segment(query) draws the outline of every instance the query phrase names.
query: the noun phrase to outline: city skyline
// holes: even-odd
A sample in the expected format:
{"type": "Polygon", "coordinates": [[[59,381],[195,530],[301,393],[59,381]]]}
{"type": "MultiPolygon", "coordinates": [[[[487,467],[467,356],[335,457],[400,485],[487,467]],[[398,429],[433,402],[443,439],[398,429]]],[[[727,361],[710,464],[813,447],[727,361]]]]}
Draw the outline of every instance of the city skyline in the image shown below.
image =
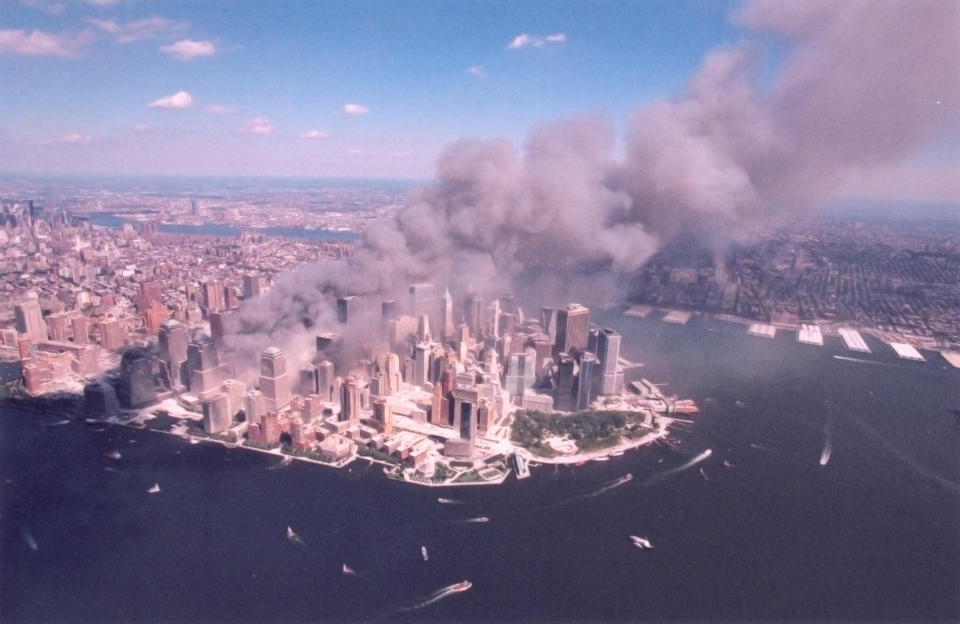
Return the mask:
{"type": "MultiPolygon", "coordinates": [[[[855,32],[878,27],[875,22],[858,25],[860,5],[851,3],[835,32],[802,33],[803,20],[823,18],[824,8],[813,4],[772,17],[766,2],[591,4],[527,2],[500,6],[493,12],[487,4],[421,2],[398,7],[389,3],[236,3],[226,11],[218,3],[6,2],[0,11],[0,67],[8,86],[0,100],[5,115],[0,130],[0,171],[31,174],[111,173],[115,174],[315,176],[430,178],[445,147],[463,137],[504,137],[522,150],[542,123],[586,114],[611,134],[605,157],[617,161],[638,133],[638,124],[665,103],[680,103],[731,53],[751,55],[755,66],[748,73],[761,101],[774,98],[811,54],[828,54],[845,27],[855,32]]],[[[913,132],[899,151],[874,158],[856,158],[829,191],[834,196],[955,201],[959,155],[956,147],[957,85],[939,64],[957,46],[949,42],[905,88],[914,89],[909,112],[937,131],[913,132]]],[[[902,104],[864,91],[853,102],[863,106],[902,104]]],[[[901,6],[891,2],[874,19],[889,24],[901,6]]],[[[933,17],[919,27],[936,30],[933,17]]]]}

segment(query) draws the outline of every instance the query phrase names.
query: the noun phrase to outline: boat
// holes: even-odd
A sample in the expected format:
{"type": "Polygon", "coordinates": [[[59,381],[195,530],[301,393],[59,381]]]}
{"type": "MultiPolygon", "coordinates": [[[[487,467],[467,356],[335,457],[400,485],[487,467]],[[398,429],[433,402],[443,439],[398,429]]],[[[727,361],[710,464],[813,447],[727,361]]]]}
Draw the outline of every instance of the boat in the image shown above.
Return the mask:
{"type": "Polygon", "coordinates": [[[437,499],[438,503],[443,504],[456,504],[459,502],[453,499],[443,498],[442,497],[437,499]]]}
{"type": "Polygon", "coordinates": [[[286,537],[291,540],[296,538],[297,536],[290,526],[288,526],[286,530],[286,537]]]}
{"type": "Polygon", "coordinates": [[[153,494],[160,493],[161,489],[158,483],[154,482],[156,483],[148,489],[147,492],[153,494]]]}
{"type": "Polygon", "coordinates": [[[429,559],[428,552],[426,546],[424,545],[425,546],[421,546],[421,555],[424,561],[428,561],[429,559]]]}
{"type": "Polygon", "coordinates": [[[593,461],[600,462],[602,462],[609,461],[609,457],[605,456],[599,456],[593,458],[593,461]]]}
{"type": "Polygon", "coordinates": [[[632,473],[626,473],[626,474],[622,476],[617,479],[616,484],[618,485],[629,482],[633,479],[633,477],[632,473]]]}
{"type": "Polygon", "coordinates": [[[526,462],[519,453],[513,453],[513,461],[516,469],[517,479],[523,479],[530,476],[530,472],[526,462]]]}
{"type": "Polygon", "coordinates": [[[105,457],[112,459],[117,460],[121,459],[121,454],[120,452],[116,450],[112,450],[105,453],[105,457]]]}
{"type": "Polygon", "coordinates": [[[652,544],[647,538],[631,535],[630,538],[634,546],[642,550],[652,550],[653,548],[652,544]]]}
{"type": "Polygon", "coordinates": [[[473,523],[485,523],[489,522],[489,518],[485,516],[481,516],[479,517],[469,518],[464,522],[473,523]]]}
{"type": "Polygon", "coordinates": [[[622,456],[625,452],[621,450],[616,450],[618,451],[611,451],[608,456],[617,457],[622,456]]]}
{"type": "Polygon", "coordinates": [[[462,592],[467,590],[471,588],[473,584],[468,580],[464,580],[456,584],[449,589],[454,592],[462,592]]]}
{"type": "Polygon", "coordinates": [[[734,465],[730,462],[727,460],[723,460],[722,465],[727,469],[733,469],[734,465]]]}
{"type": "Polygon", "coordinates": [[[706,481],[709,481],[709,478],[703,468],[700,468],[699,471],[700,476],[706,481]]]}
{"type": "Polygon", "coordinates": [[[346,564],[342,564],[342,572],[347,575],[354,576],[356,575],[356,572],[346,564]]]}

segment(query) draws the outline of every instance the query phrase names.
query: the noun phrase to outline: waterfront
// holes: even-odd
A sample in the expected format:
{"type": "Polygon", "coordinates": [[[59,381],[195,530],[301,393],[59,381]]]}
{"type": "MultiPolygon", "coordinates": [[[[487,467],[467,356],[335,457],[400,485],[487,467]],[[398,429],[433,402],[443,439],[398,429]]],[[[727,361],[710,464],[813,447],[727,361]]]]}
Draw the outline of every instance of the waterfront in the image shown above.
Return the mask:
{"type": "MultiPolygon", "coordinates": [[[[282,237],[296,239],[325,240],[343,242],[351,242],[359,239],[359,234],[353,231],[320,229],[310,229],[290,227],[274,227],[244,228],[216,223],[204,223],[200,225],[167,223],[158,223],[156,232],[164,234],[199,235],[208,236],[234,237],[246,232],[258,235],[282,237]]],[[[133,221],[111,213],[95,213],[90,215],[90,221],[93,225],[115,229],[119,229],[125,224],[133,221]]]]}
{"type": "Polygon", "coordinates": [[[794,332],[781,332],[772,340],[745,336],[742,326],[694,318],[685,326],[622,317],[614,310],[594,318],[624,334],[624,357],[646,363],[640,374],[672,394],[694,398],[703,410],[676,450],[656,445],[584,467],[534,467],[531,478],[497,487],[445,490],[462,504],[438,505],[437,490],[387,480],[378,467],[358,463],[337,472],[298,462],[279,469],[280,459],[116,426],[99,433],[82,422],[49,427],[57,415],[20,417],[2,408],[3,529],[2,620],[342,621],[375,618],[409,621],[784,620],[956,620],[959,614],[960,536],[957,452],[960,374],[941,360],[903,362],[869,336],[873,352],[848,361],[839,338],[827,336],[824,348],[797,344],[794,332]],[[714,453],[702,466],[709,481],[692,468],[645,488],[644,482],[708,449],[714,453]],[[474,587],[418,610],[397,611],[465,577],[474,587]],[[629,544],[628,534],[647,536],[656,548],[646,553],[629,544]],[[828,434],[833,454],[825,467],[818,462],[828,434]],[[629,471],[634,480],[593,495],[629,471]],[[303,538],[305,547],[285,539],[287,525],[303,538]],[[20,530],[30,531],[40,550],[31,551],[20,530]],[[163,488],[158,496],[145,493],[155,481],[163,488]],[[487,524],[464,522],[477,515],[491,518],[487,524]],[[342,575],[344,562],[361,576],[342,575]],[[419,554],[423,544],[430,550],[428,563],[419,554]],[[120,461],[103,456],[120,449],[120,461]]]}

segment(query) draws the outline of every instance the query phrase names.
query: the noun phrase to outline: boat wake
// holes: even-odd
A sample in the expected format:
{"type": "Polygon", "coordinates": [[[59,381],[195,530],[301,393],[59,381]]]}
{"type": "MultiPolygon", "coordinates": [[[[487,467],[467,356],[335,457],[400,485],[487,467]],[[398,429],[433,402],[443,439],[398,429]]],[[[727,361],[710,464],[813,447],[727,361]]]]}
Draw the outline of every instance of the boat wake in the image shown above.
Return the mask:
{"type": "Polygon", "coordinates": [[[68,419],[62,419],[53,422],[47,423],[43,423],[43,426],[51,427],[56,426],[60,426],[68,424],[72,421],[68,419]]]}
{"type": "Polygon", "coordinates": [[[457,499],[443,498],[442,497],[437,499],[437,502],[441,504],[454,505],[460,505],[464,502],[457,499]]]}
{"type": "Polygon", "coordinates": [[[478,517],[474,517],[465,519],[460,522],[464,523],[487,523],[491,520],[485,516],[480,516],[478,517]]]}
{"type": "Polygon", "coordinates": [[[23,527],[20,527],[20,533],[26,544],[32,551],[39,551],[39,546],[37,542],[33,536],[30,531],[23,527]]]}
{"type": "Polygon", "coordinates": [[[306,544],[302,538],[298,534],[294,532],[289,525],[286,530],[286,536],[288,540],[297,544],[306,548],[306,544]]]}
{"type": "Polygon", "coordinates": [[[292,463],[292,457],[288,455],[289,456],[284,456],[282,460],[278,463],[272,466],[268,467],[268,470],[272,470],[284,468],[288,466],[292,463]]]}
{"type": "Polygon", "coordinates": [[[596,497],[632,481],[633,476],[630,472],[611,481],[606,482],[602,484],[595,490],[565,499],[546,507],[551,508],[559,507],[577,501],[596,497]]]}
{"type": "Polygon", "coordinates": [[[754,449],[772,453],[780,455],[780,452],[776,450],[757,443],[750,443],[750,447],[754,449]]]}
{"type": "Polygon", "coordinates": [[[417,610],[424,608],[452,595],[464,592],[471,588],[473,584],[469,581],[465,580],[461,582],[444,587],[430,594],[411,605],[400,607],[391,613],[395,614],[417,610]]]}
{"type": "Polygon", "coordinates": [[[707,449],[683,464],[652,476],[643,483],[643,487],[654,485],[673,475],[688,469],[708,459],[712,454],[712,449],[707,449]]]}
{"type": "Polygon", "coordinates": [[[825,438],[824,445],[820,458],[819,463],[822,466],[826,466],[831,457],[832,451],[832,413],[828,413],[828,417],[824,427],[824,434],[825,438]]]}
{"type": "Polygon", "coordinates": [[[895,364],[871,360],[862,359],[848,356],[834,355],[833,358],[838,360],[854,362],[888,367],[899,367],[895,364]]]}

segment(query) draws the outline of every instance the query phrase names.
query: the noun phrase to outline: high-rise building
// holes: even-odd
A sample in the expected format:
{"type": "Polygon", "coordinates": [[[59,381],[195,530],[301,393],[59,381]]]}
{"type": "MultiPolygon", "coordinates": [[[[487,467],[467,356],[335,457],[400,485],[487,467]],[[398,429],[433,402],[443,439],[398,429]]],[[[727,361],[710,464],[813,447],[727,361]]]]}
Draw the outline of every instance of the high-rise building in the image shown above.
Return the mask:
{"type": "Polygon", "coordinates": [[[415,347],[414,351],[413,366],[413,378],[409,380],[412,384],[423,388],[429,379],[430,363],[429,359],[430,353],[430,345],[423,343],[418,343],[415,347]]]}
{"type": "Polygon", "coordinates": [[[566,353],[559,353],[558,358],[556,393],[555,407],[561,411],[571,411],[574,406],[574,370],[575,362],[573,358],[566,353]]]}
{"type": "Polygon", "coordinates": [[[599,366],[596,358],[593,353],[585,352],[581,355],[577,391],[577,396],[575,404],[575,410],[585,410],[589,407],[594,395],[593,387],[599,374],[598,370],[599,366]]]}
{"type": "Polygon", "coordinates": [[[217,393],[202,402],[203,426],[204,432],[208,434],[218,434],[228,430],[232,422],[232,415],[230,411],[229,399],[225,393],[217,393]]]}
{"type": "Polygon", "coordinates": [[[557,321],[556,340],[553,353],[570,353],[574,350],[584,351],[588,343],[589,321],[589,309],[577,303],[571,303],[564,309],[559,310],[557,314],[557,321]]]}
{"type": "Polygon", "coordinates": [[[260,357],[260,375],[258,381],[259,390],[264,394],[265,406],[268,411],[278,413],[290,404],[291,396],[291,386],[286,364],[286,357],[278,347],[268,347],[260,357]]]}
{"type": "Polygon", "coordinates": [[[443,391],[441,383],[433,384],[431,399],[431,411],[429,417],[430,424],[446,425],[448,421],[444,408],[445,401],[444,400],[443,391]]]}
{"type": "Polygon", "coordinates": [[[423,314],[418,317],[417,341],[424,343],[431,342],[432,338],[430,324],[430,320],[428,314],[423,314]]]}
{"type": "Polygon", "coordinates": [[[484,307],[482,298],[476,294],[471,294],[466,297],[464,305],[464,313],[465,321],[474,340],[479,340],[484,325],[483,316],[484,307]]]}
{"type": "Polygon", "coordinates": [[[551,345],[555,344],[556,340],[557,314],[557,310],[551,307],[543,307],[541,311],[541,323],[543,331],[548,336],[551,345]]]}
{"type": "Polygon", "coordinates": [[[359,302],[359,297],[355,296],[343,296],[336,299],[338,322],[342,324],[348,324],[356,316],[356,308],[359,302]]]}
{"type": "Polygon", "coordinates": [[[118,396],[121,405],[126,408],[135,409],[156,402],[157,394],[154,382],[154,371],[156,367],[156,358],[145,349],[131,349],[125,352],[121,360],[121,378],[118,396]]]}
{"type": "Polygon", "coordinates": [[[385,396],[390,396],[401,390],[402,376],[399,357],[394,353],[388,353],[385,359],[385,396]]]}
{"type": "Polygon", "coordinates": [[[34,299],[27,299],[14,307],[15,318],[17,329],[20,333],[28,335],[32,343],[36,344],[47,340],[47,328],[42,315],[42,311],[38,300],[34,299]]]}
{"type": "Polygon", "coordinates": [[[89,344],[89,323],[87,317],[82,315],[72,316],[71,323],[74,343],[84,345],[89,344]]]}
{"type": "Polygon", "coordinates": [[[124,347],[127,333],[125,324],[114,318],[104,319],[100,324],[101,336],[101,344],[105,349],[112,350],[117,350],[124,347]]]}
{"type": "Polygon", "coordinates": [[[479,402],[478,392],[476,386],[458,386],[453,389],[454,411],[454,430],[458,433],[460,438],[471,442],[470,451],[473,451],[473,443],[477,436],[477,410],[479,402]]]}
{"type": "Polygon", "coordinates": [[[268,288],[268,282],[266,277],[261,275],[245,275],[243,278],[243,293],[245,299],[251,299],[260,296],[266,292],[268,288]]]}
{"type": "Polygon", "coordinates": [[[351,427],[356,426],[359,422],[360,401],[359,400],[359,388],[356,379],[349,375],[342,383],[340,389],[340,401],[341,409],[339,417],[339,422],[348,422],[351,427]]]}
{"type": "Polygon", "coordinates": [[[155,335],[159,332],[160,327],[163,322],[170,318],[169,311],[166,306],[158,301],[151,301],[144,311],[145,325],[148,333],[155,335]]]}
{"type": "Polygon", "coordinates": [[[416,319],[423,315],[429,315],[436,314],[434,307],[434,286],[430,283],[418,283],[409,286],[410,304],[410,312],[416,319]]]}
{"type": "Polygon", "coordinates": [[[378,398],[373,400],[373,419],[377,423],[379,431],[385,434],[391,434],[393,431],[393,422],[391,405],[388,399],[384,398],[378,398]]]}
{"type": "Polygon", "coordinates": [[[390,299],[382,302],[381,306],[382,318],[385,321],[398,318],[401,313],[400,304],[394,299],[390,299]]]}
{"type": "Polygon", "coordinates": [[[202,284],[203,304],[204,308],[208,311],[222,311],[225,307],[225,298],[223,285],[221,281],[217,280],[208,280],[202,284]]]}
{"type": "Polygon", "coordinates": [[[213,340],[205,334],[198,334],[188,343],[187,354],[187,369],[189,373],[189,385],[190,393],[198,397],[201,401],[212,396],[220,391],[220,386],[222,382],[222,373],[219,362],[219,357],[213,340]]]}
{"type": "Polygon", "coordinates": [[[620,334],[609,328],[600,328],[597,337],[597,360],[600,365],[598,391],[599,395],[611,395],[618,394],[622,391],[623,381],[623,373],[619,370],[618,363],[621,338],[620,334]]]}
{"type": "Polygon", "coordinates": [[[532,388],[536,380],[536,353],[533,348],[527,348],[524,352],[511,354],[509,358],[508,371],[505,380],[504,389],[510,393],[516,401],[521,400],[527,388],[532,388]]]}
{"type": "Polygon", "coordinates": [[[49,338],[52,341],[65,342],[67,338],[66,323],[67,319],[64,314],[59,312],[48,315],[47,319],[46,319],[49,338]]]}
{"type": "Polygon", "coordinates": [[[298,391],[301,396],[305,397],[314,394],[319,394],[319,380],[318,369],[315,365],[309,364],[300,370],[298,391]]]}
{"type": "Polygon", "coordinates": [[[215,310],[208,313],[208,318],[210,326],[210,334],[214,341],[219,344],[222,340],[225,333],[225,329],[224,322],[226,314],[223,310],[215,310]]]}
{"type": "Polygon", "coordinates": [[[257,423],[261,421],[262,416],[265,412],[265,401],[262,393],[256,389],[248,391],[244,400],[244,415],[247,423],[257,423]]]}
{"type": "Polygon", "coordinates": [[[453,307],[452,297],[447,287],[441,300],[440,313],[440,334],[443,340],[449,340],[453,338],[454,334],[453,307]]]}
{"type": "Polygon", "coordinates": [[[167,387],[174,389],[181,389],[189,385],[189,377],[186,365],[189,339],[186,328],[178,321],[172,319],[162,322],[158,335],[158,345],[161,374],[167,387]]]}
{"type": "Polygon", "coordinates": [[[323,402],[331,403],[335,400],[334,388],[335,380],[335,373],[334,364],[327,360],[323,360],[316,365],[317,373],[317,394],[323,402]]]}

